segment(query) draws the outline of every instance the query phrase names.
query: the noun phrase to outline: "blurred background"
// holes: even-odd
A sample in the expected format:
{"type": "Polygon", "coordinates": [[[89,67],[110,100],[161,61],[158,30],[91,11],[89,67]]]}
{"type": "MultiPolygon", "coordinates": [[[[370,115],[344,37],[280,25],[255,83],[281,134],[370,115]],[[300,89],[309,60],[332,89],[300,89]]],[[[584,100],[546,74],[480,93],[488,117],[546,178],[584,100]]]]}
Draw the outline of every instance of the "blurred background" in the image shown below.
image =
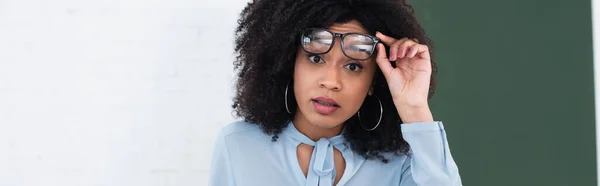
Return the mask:
{"type": "Polygon", "coordinates": [[[439,66],[440,86],[432,104],[434,116],[445,123],[454,158],[459,166],[464,185],[482,185],[491,186],[514,185],[574,186],[597,185],[596,146],[594,100],[594,82],[592,26],[592,2],[579,0],[564,1],[560,0],[516,0],[494,1],[468,0],[449,1],[433,0],[412,1],[427,32],[436,44],[436,55],[439,66]]]}
{"type": "MultiPolygon", "coordinates": [[[[0,0],[0,186],[138,186],[181,186],[206,185],[213,144],[220,128],[235,120],[230,108],[233,91],[233,35],[239,13],[249,0],[194,1],[190,0],[53,0],[0,0]]],[[[480,0],[421,0],[411,1],[421,22],[434,42],[439,71],[439,87],[431,103],[435,118],[444,121],[454,158],[459,166],[464,185],[507,186],[575,186],[598,185],[597,128],[595,122],[594,59],[593,36],[593,31],[600,32],[600,3],[580,0],[506,0],[502,1],[480,0]]]]}

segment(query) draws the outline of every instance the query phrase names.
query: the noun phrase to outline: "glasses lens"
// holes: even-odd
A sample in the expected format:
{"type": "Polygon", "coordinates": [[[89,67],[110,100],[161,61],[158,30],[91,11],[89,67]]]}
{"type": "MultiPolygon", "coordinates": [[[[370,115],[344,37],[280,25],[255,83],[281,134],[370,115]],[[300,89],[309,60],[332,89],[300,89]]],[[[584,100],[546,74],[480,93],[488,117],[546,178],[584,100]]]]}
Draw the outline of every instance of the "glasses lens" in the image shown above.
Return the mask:
{"type": "Polygon", "coordinates": [[[333,37],[332,33],[328,32],[329,31],[314,29],[312,29],[307,31],[302,35],[301,42],[302,46],[307,52],[312,53],[324,53],[328,51],[330,47],[333,42],[333,37]]]}
{"type": "Polygon", "coordinates": [[[372,54],[374,52],[375,46],[375,41],[373,38],[366,35],[360,34],[350,34],[345,36],[343,40],[344,44],[343,48],[346,55],[351,58],[365,60],[363,59],[368,59],[372,54]]]}

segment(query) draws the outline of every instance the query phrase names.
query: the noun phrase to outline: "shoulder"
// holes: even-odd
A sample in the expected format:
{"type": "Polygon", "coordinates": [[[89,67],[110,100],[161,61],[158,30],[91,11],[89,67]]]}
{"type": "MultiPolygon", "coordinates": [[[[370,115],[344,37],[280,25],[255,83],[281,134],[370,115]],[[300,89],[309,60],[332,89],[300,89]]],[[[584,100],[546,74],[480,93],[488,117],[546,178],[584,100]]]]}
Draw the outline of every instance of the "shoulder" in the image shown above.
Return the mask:
{"type": "Polygon", "coordinates": [[[220,136],[227,137],[225,136],[235,135],[241,133],[243,133],[262,132],[259,126],[255,124],[246,122],[242,120],[238,120],[228,124],[222,128],[221,128],[220,132],[220,136]]]}
{"type": "Polygon", "coordinates": [[[235,144],[243,143],[247,144],[248,143],[252,143],[270,141],[271,137],[263,132],[259,126],[259,125],[240,120],[241,121],[236,121],[229,124],[225,126],[220,130],[219,137],[222,140],[227,143],[237,143],[235,144]]]}

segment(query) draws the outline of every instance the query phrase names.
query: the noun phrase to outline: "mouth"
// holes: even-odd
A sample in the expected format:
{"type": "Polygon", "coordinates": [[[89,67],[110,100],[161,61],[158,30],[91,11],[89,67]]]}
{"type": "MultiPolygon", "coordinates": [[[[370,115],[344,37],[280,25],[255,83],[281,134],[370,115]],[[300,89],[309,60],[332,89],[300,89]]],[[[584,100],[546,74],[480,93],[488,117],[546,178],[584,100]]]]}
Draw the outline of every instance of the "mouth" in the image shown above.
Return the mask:
{"type": "Polygon", "coordinates": [[[340,107],[335,100],[334,100],[330,98],[322,97],[318,97],[311,100],[317,103],[321,104],[325,106],[338,107],[340,107]]]}
{"type": "Polygon", "coordinates": [[[319,97],[311,100],[312,101],[316,112],[323,115],[329,115],[334,113],[340,106],[332,99],[323,97],[319,97]]]}

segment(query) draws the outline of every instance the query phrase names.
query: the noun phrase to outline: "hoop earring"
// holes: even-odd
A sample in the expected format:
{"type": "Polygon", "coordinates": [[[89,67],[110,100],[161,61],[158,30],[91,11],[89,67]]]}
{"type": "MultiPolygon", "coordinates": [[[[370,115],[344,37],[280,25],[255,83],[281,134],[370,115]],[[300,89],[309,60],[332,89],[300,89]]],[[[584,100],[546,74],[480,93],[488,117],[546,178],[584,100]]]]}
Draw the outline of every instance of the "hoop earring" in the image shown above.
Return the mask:
{"type": "Polygon", "coordinates": [[[289,113],[287,114],[291,114],[291,112],[288,106],[288,96],[287,98],[288,92],[289,82],[288,82],[285,89],[285,95],[284,100],[286,111],[289,113]]]}
{"type": "Polygon", "coordinates": [[[377,96],[373,95],[371,96],[374,96],[378,100],[380,108],[380,115],[377,123],[374,127],[369,129],[369,128],[364,127],[362,120],[360,116],[360,110],[359,108],[358,115],[358,119],[360,124],[362,128],[368,131],[372,131],[376,129],[379,126],[382,119],[383,113],[383,109],[381,101],[377,96]]]}

